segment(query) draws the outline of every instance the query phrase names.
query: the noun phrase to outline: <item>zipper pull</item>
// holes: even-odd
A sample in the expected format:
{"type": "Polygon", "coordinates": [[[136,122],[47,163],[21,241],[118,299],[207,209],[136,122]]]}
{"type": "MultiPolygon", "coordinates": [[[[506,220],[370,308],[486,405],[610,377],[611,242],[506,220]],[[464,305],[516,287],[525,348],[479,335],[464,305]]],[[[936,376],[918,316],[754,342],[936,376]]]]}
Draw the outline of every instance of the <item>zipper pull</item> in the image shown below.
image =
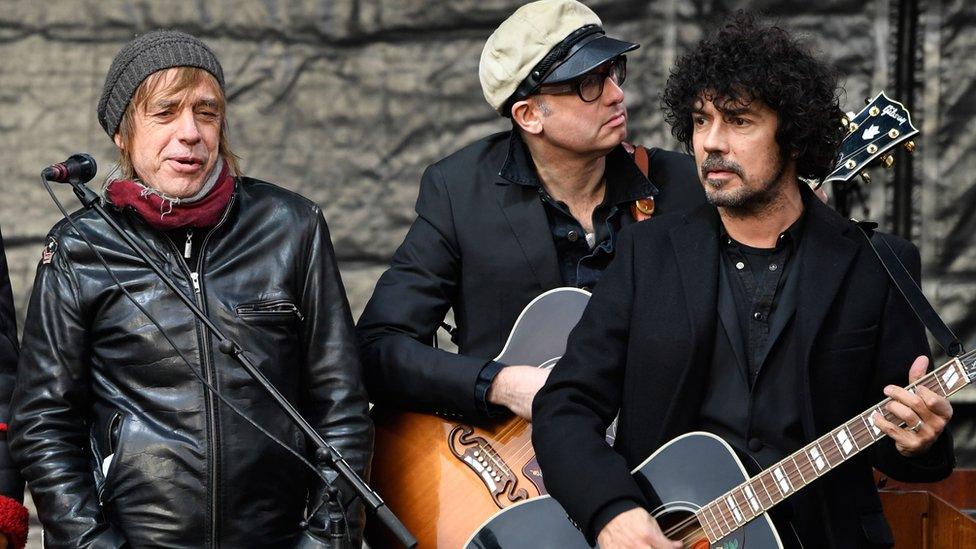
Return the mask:
{"type": "Polygon", "coordinates": [[[184,250],[184,258],[189,259],[192,257],[192,239],[193,233],[191,228],[187,232],[186,240],[184,250]]]}
{"type": "Polygon", "coordinates": [[[193,288],[195,293],[199,294],[200,292],[199,276],[197,272],[190,272],[190,276],[193,288]]]}

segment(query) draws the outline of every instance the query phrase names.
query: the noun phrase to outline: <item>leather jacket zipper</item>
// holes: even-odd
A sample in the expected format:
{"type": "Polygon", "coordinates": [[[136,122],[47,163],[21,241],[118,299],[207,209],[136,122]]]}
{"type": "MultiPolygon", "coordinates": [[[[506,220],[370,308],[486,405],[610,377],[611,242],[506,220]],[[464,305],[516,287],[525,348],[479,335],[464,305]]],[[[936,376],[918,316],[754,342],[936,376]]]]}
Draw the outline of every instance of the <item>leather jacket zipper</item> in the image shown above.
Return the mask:
{"type": "MultiPolygon", "coordinates": [[[[204,388],[208,443],[207,455],[209,495],[210,503],[208,514],[210,520],[209,529],[210,546],[219,548],[218,531],[219,485],[219,476],[217,454],[219,439],[216,411],[216,398],[208,389],[204,388]]],[[[233,194],[219,222],[207,232],[198,251],[196,270],[192,271],[172,240],[167,238],[174,249],[191,282],[197,306],[206,314],[207,310],[203,284],[200,274],[202,270],[206,246],[211,236],[226,220],[237,196],[233,194]]],[[[200,349],[202,372],[207,383],[216,388],[216,375],[209,335],[204,329],[201,322],[195,319],[198,342],[200,349]]]]}

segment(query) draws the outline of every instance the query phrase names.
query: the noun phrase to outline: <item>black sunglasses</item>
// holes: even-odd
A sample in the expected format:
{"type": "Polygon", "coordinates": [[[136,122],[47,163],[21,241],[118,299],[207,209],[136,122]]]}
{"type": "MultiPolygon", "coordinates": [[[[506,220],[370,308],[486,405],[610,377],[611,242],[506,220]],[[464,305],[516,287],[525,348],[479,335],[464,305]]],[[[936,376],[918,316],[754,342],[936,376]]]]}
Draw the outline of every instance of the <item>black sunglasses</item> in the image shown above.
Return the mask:
{"type": "Polygon", "coordinates": [[[606,79],[611,77],[617,86],[622,86],[626,79],[626,56],[620,56],[575,79],[563,83],[551,84],[544,84],[540,86],[537,93],[544,94],[557,94],[576,93],[583,102],[593,102],[602,96],[606,79]]]}

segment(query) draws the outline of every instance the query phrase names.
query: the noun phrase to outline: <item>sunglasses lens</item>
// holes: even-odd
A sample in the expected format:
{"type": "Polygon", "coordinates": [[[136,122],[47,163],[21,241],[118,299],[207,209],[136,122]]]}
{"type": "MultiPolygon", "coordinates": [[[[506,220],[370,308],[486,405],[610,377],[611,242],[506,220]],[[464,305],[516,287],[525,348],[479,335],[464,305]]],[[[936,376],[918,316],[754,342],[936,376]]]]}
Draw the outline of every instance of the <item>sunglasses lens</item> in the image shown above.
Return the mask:
{"type": "Polygon", "coordinates": [[[598,72],[593,72],[586,75],[578,81],[578,93],[581,99],[586,102],[591,102],[596,100],[601,96],[604,89],[605,80],[609,78],[613,79],[617,86],[622,86],[626,78],[626,57],[621,56],[610,63],[609,67],[598,72]]]}
{"type": "Polygon", "coordinates": [[[613,70],[611,74],[618,86],[623,85],[626,79],[627,74],[626,63],[626,57],[621,57],[614,63],[613,70]]]}
{"type": "Polygon", "coordinates": [[[606,77],[605,73],[589,74],[583,77],[579,82],[579,94],[582,99],[587,102],[594,101],[599,98],[602,93],[603,87],[603,83],[606,77]]]}

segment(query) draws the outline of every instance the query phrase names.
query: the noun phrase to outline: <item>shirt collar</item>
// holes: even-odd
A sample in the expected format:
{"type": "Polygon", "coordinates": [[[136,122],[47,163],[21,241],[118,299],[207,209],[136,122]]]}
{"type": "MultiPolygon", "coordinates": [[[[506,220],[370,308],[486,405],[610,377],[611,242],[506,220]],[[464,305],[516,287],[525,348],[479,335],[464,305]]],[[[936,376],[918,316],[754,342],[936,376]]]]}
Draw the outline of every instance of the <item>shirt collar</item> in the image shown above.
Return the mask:
{"type": "MultiPolygon", "coordinates": [[[[786,246],[791,246],[795,248],[801,240],[808,208],[805,206],[798,219],[779,235],[776,245],[774,249],[779,250],[786,246]]],[[[740,243],[730,237],[723,223],[719,222],[719,242],[725,246],[747,246],[740,243]]],[[[805,184],[801,182],[798,184],[805,184]]]]}
{"type": "MultiPolygon", "coordinates": [[[[657,195],[659,191],[635,164],[632,157],[621,144],[607,154],[605,174],[607,185],[604,203],[615,205],[657,195]]],[[[542,187],[534,163],[526,145],[517,130],[513,128],[509,141],[508,155],[498,175],[505,181],[529,187],[542,187]]]]}

